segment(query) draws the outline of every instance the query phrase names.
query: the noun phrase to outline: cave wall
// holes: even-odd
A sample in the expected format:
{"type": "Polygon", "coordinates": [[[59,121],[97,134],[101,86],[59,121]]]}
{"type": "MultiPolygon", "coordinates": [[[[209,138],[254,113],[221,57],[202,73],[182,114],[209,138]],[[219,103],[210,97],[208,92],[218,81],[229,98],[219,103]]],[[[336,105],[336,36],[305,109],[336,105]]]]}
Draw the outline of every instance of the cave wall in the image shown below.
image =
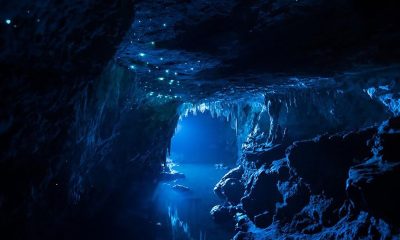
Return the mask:
{"type": "MultiPolygon", "coordinates": [[[[211,214],[217,222],[224,222],[235,219],[238,232],[234,239],[355,239],[360,238],[383,239],[397,238],[400,231],[397,215],[398,211],[397,202],[398,155],[395,149],[399,146],[398,131],[399,117],[376,124],[371,123],[392,116],[392,112],[378,101],[372,102],[366,94],[357,101],[353,101],[360,96],[354,95],[345,97],[338,102],[347,102],[348,109],[339,105],[343,112],[348,110],[341,125],[324,118],[309,119],[314,114],[322,113],[331,116],[324,106],[328,103],[322,97],[317,95],[318,101],[292,109],[297,116],[299,127],[309,128],[309,122],[322,125],[325,132],[331,126],[335,134],[321,132],[319,128],[306,131],[310,134],[320,132],[310,140],[287,139],[282,141],[269,142],[270,138],[260,131],[251,133],[244,146],[239,166],[226,174],[214,188],[215,193],[227,202],[216,206],[211,210],[211,214]],[[366,101],[380,111],[365,110],[370,114],[367,118],[358,107],[350,107],[349,103],[365,107],[366,101]],[[349,122],[346,118],[356,114],[361,118],[349,122]],[[322,107],[315,111],[307,111],[314,104],[322,107]],[[349,130],[355,128],[359,130],[349,130]]],[[[275,100],[276,107],[265,112],[279,120],[280,106],[286,102],[275,100]]],[[[309,95],[297,102],[307,102],[309,95]]],[[[325,98],[330,102],[336,99],[325,98]]],[[[271,99],[267,99],[271,108],[271,99]]]]}
{"type": "Polygon", "coordinates": [[[162,166],[177,119],[177,103],[164,104],[144,103],[144,95],[135,88],[135,74],[115,64],[113,58],[116,50],[132,22],[135,2],[129,0],[111,1],[1,1],[0,43],[2,50],[0,57],[1,78],[0,125],[1,152],[0,157],[0,225],[3,233],[18,238],[54,238],[61,230],[71,235],[97,217],[112,220],[112,211],[119,211],[114,206],[128,188],[133,200],[146,193],[141,191],[141,182],[147,182],[151,186],[157,178],[162,166]]]}

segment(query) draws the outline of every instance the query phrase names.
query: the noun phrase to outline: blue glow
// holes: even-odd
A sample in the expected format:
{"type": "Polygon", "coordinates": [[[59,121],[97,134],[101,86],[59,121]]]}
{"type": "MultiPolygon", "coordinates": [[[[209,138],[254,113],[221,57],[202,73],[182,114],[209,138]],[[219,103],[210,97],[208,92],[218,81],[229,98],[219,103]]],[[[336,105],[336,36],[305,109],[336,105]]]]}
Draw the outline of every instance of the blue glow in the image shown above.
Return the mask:
{"type": "Polygon", "coordinates": [[[6,19],[5,22],[6,24],[10,25],[12,21],[10,20],[12,19],[6,19]]]}
{"type": "Polygon", "coordinates": [[[133,70],[137,68],[136,67],[135,65],[131,65],[130,64],[129,69],[133,70]]]}
{"type": "Polygon", "coordinates": [[[158,80],[163,81],[165,79],[163,77],[159,77],[158,80]]]}
{"type": "Polygon", "coordinates": [[[167,68],[165,71],[168,75],[169,71],[167,68]]]}
{"type": "Polygon", "coordinates": [[[143,57],[147,55],[144,53],[139,53],[139,56],[143,57]]]}
{"type": "Polygon", "coordinates": [[[164,22],[163,27],[166,27],[168,25],[165,23],[164,22]]]}
{"type": "MultiPolygon", "coordinates": [[[[191,115],[180,120],[177,126],[176,131],[171,143],[171,158],[166,160],[171,170],[185,174],[185,178],[178,179],[172,183],[162,183],[158,186],[154,196],[159,212],[167,212],[168,222],[173,233],[173,239],[229,239],[231,233],[223,229],[212,220],[209,214],[209,210],[220,201],[212,190],[216,183],[228,170],[223,168],[217,167],[222,163],[226,165],[234,165],[236,161],[236,154],[235,134],[226,121],[221,119],[212,118],[209,112],[195,116],[191,115]],[[174,189],[173,185],[186,187],[189,192],[185,191],[178,191],[174,189]]],[[[179,98],[175,94],[172,98],[179,98]]]]}
{"type": "Polygon", "coordinates": [[[231,128],[229,123],[224,119],[212,118],[209,112],[204,113],[198,113],[196,116],[190,115],[181,119],[178,124],[178,128],[176,133],[172,139],[171,146],[171,155],[174,161],[183,162],[189,162],[236,163],[236,138],[235,131],[231,128]]]}

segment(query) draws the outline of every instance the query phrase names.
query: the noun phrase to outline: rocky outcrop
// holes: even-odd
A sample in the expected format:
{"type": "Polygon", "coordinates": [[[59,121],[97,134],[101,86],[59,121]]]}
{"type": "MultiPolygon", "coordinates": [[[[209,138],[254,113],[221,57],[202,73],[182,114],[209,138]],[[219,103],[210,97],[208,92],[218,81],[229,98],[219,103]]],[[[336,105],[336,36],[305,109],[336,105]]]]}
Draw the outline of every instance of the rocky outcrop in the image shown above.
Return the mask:
{"type": "Polygon", "coordinates": [[[357,209],[367,211],[374,215],[398,226],[400,222],[399,214],[400,210],[399,204],[400,198],[399,192],[400,188],[397,183],[400,181],[400,156],[398,150],[400,147],[400,118],[395,118],[387,121],[379,127],[377,136],[375,137],[373,150],[374,156],[365,162],[350,168],[346,189],[350,199],[357,209]]]}
{"type": "Polygon", "coordinates": [[[228,206],[220,205],[216,205],[210,210],[210,214],[214,220],[215,221],[218,223],[225,223],[231,221],[233,222],[234,217],[237,212],[241,210],[237,208],[238,207],[226,205],[228,206]]]}
{"type": "MultiPolygon", "coordinates": [[[[257,170],[246,168],[253,165],[242,164],[244,169],[251,177],[246,181],[248,175],[244,174],[246,184],[245,192],[238,207],[242,210],[236,217],[239,232],[234,239],[285,239],[289,238],[298,239],[335,239],[371,237],[375,239],[398,235],[400,228],[398,214],[399,210],[397,204],[399,202],[397,184],[400,174],[400,161],[396,150],[399,146],[400,126],[400,118],[393,118],[376,127],[372,127],[348,133],[321,136],[311,140],[294,142],[286,151],[286,157],[279,160],[271,161],[269,165],[264,164],[257,170]]],[[[266,153],[244,154],[243,163],[256,161],[263,156],[271,156],[266,149],[266,153]]]]}
{"type": "Polygon", "coordinates": [[[219,197],[234,205],[238,204],[240,200],[243,195],[244,189],[243,184],[241,179],[242,177],[243,171],[241,167],[239,165],[239,167],[232,169],[226,174],[222,177],[222,179],[218,182],[214,188],[214,193],[219,197]]]}
{"type": "Polygon", "coordinates": [[[326,135],[307,141],[296,142],[287,149],[287,157],[291,167],[295,171],[297,175],[304,179],[305,182],[309,183],[313,193],[319,193],[323,192],[327,195],[342,200],[345,196],[345,191],[344,187],[347,177],[349,168],[354,165],[372,156],[371,149],[367,142],[377,133],[375,127],[347,134],[339,134],[331,136],[326,135]]]}
{"type": "Polygon", "coordinates": [[[135,87],[134,74],[124,67],[117,66],[113,60],[116,51],[132,23],[134,12],[134,2],[130,0],[48,1],[21,0],[17,1],[0,1],[1,6],[0,43],[2,50],[0,57],[1,77],[0,90],[1,99],[0,130],[0,224],[3,234],[11,239],[53,239],[62,231],[67,239],[76,238],[77,229],[81,230],[80,235],[88,234],[87,238],[114,237],[116,231],[111,230],[123,202],[129,197],[133,205],[150,190],[159,177],[177,120],[177,102],[167,105],[144,104],[144,95],[135,87]],[[105,223],[111,227],[107,228],[96,225],[105,223]],[[98,230],[94,232],[87,230],[94,227],[98,230]]]}

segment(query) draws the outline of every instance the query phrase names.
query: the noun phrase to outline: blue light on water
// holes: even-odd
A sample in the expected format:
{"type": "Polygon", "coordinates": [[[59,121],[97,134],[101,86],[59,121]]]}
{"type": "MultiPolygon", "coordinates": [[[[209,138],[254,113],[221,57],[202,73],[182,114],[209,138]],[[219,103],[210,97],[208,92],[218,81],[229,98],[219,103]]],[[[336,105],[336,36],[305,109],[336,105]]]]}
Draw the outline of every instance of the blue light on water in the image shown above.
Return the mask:
{"type": "MultiPolygon", "coordinates": [[[[167,215],[171,231],[172,239],[197,239],[202,240],[209,239],[228,239],[234,234],[223,229],[211,219],[209,212],[212,207],[223,202],[213,192],[214,186],[228,170],[227,168],[219,168],[215,166],[221,164],[233,166],[236,162],[236,134],[225,119],[212,118],[209,112],[205,111],[196,115],[190,115],[179,120],[174,136],[171,141],[171,155],[167,162],[170,169],[174,172],[184,173],[185,178],[178,179],[172,182],[161,183],[158,187],[154,197],[157,204],[157,208],[161,215],[167,215]],[[190,191],[179,191],[173,185],[180,185],[188,188],[190,191]]],[[[179,97],[175,95],[174,98],[179,97]]]]}

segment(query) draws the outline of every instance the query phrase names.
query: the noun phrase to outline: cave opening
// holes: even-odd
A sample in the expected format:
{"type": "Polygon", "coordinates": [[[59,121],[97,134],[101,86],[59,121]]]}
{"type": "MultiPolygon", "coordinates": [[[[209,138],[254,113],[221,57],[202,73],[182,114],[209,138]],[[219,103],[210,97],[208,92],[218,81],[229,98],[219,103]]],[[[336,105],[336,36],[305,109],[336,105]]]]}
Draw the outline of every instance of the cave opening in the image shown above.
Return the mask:
{"type": "Polygon", "coordinates": [[[173,180],[169,179],[160,183],[155,192],[154,198],[157,208],[157,214],[161,219],[159,225],[166,224],[170,226],[168,233],[172,239],[226,239],[230,237],[234,229],[229,225],[222,226],[214,221],[209,213],[213,206],[224,203],[213,191],[216,184],[230,169],[236,166],[238,152],[236,134],[227,118],[213,117],[209,111],[196,113],[190,113],[186,116],[182,115],[179,120],[174,135],[171,140],[170,154],[167,158],[166,171],[174,176],[173,180]]]}

